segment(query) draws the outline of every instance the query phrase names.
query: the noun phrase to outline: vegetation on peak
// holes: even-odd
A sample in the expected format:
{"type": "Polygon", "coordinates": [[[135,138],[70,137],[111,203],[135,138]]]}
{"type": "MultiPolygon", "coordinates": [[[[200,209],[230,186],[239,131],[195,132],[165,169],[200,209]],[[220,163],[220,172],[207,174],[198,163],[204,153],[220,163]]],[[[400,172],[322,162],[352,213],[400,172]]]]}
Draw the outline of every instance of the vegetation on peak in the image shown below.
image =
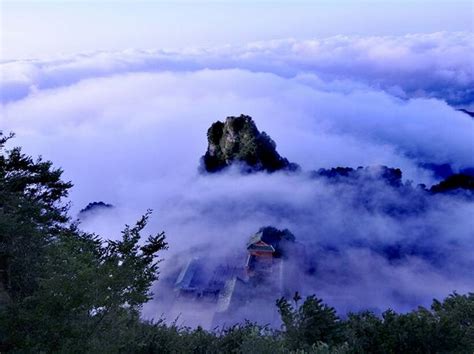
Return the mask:
{"type": "Polygon", "coordinates": [[[101,201],[97,202],[92,202],[87,205],[87,206],[80,210],[79,214],[79,218],[84,217],[91,213],[95,211],[104,210],[109,210],[114,208],[115,207],[111,204],[101,201]]]}
{"type": "Polygon", "coordinates": [[[260,132],[251,117],[246,115],[241,115],[237,117],[231,116],[226,118],[225,122],[218,121],[212,124],[207,133],[208,143],[208,147],[206,152],[202,159],[204,168],[208,172],[216,172],[221,170],[234,164],[239,164],[245,172],[263,171],[270,172],[274,172],[280,170],[285,170],[292,171],[298,169],[297,165],[280,156],[276,150],[276,145],[269,135],[264,132],[260,132]]]}
{"type": "Polygon", "coordinates": [[[339,167],[328,169],[320,169],[312,173],[312,177],[316,178],[319,177],[323,177],[336,182],[343,181],[353,181],[362,180],[366,181],[373,180],[380,180],[394,187],[400,187],[402,184],[402,171],[397,168],[392,168],[385,166],[371,166],[367,167],[359,167],[356,169],[348,167],[339,167]]]}

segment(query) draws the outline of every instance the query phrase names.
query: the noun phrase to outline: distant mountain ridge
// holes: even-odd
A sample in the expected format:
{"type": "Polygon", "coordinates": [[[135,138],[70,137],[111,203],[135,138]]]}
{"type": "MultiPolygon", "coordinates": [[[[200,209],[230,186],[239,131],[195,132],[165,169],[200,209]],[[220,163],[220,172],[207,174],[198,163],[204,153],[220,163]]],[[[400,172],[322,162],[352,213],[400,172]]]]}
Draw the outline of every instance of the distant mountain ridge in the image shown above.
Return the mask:
{"type": "Polygon", "coordinates": [[[430,191],[434,193],[450,193],[455,192],[459,190],[464,190],[474,192],[474,177],[470,175],[464,174],[453,174],[445,179],[439,183],[431,187],[430,191]]]}
{"type": "Polygon", "coordinates": [[[88,204],[85,208],[81,209],[78,215],[80,219],[85,217],[97,211],[113,209],[115,207],[111,204],[109,204],[102,201],[98,201],[100,202],[92,202],[88,204]]]}
{"type": "Polygon", "coordinates": [[[369,167],[359,167],[356,169],[348,167],[339,167],[328,169],[320,169],[311,173],[312,178],[317,178],[322,177],[328,179],[332,182],[343,182],[363,180],[365,181],[374,180],[381,180],[394,187],[398,187],[402,186],[402,171],[397,168],[392,168],[385,166],[371,166],[369,167]]]}
{"type": "MultiPolygon", "coordinates": [[[[238,166],[242,172],[246,173],[283,171],[294,172],[301,171],[298,164],[290,162],[276,151],[276,144],[268,134],[259,131],[251,116],[242,114],[238,116],[228,116],[224,122],[218,121],[212,124],[207,132],[208,148],[201,160],[203,169],[209,173],[216,173],[234,165],[238,166]]],[[[376,181],[382,181],[393,187],[398,188],[403,186],[401,169],[384,166],[368,166],[355,169],[350,167],[338,167],[310,172],[311,178],[323,178],[332,183],[368,183],[376,181]]],[[[429,169],[437,176],[443,178],[442,182],[427,189],[425,185],[420,185],[421,189],[434,193],[451,193],[461,191],[466,192],[468,196],[474,196],[474,176],[471,168],[467,168],[456,174],[449,164],[434,164],[420,164],[420,167],[429,169]]]]}
{"type": "Polygon", "coordinates": [[[474,118],[474,112],[470,111],[466,109],[458,109],[458,111],[462,112],[468,115],[473,118],[474,118]]]}

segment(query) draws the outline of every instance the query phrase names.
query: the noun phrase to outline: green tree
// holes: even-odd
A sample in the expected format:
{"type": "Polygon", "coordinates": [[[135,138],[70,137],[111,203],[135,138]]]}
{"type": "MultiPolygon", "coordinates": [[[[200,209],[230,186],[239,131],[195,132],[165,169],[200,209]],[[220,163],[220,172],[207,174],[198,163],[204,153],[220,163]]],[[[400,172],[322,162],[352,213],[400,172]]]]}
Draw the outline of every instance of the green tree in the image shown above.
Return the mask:
{"type": "Polygon", "coordinates": [[[313,344],[317,344],[321,342],[331,345],[343,342],[342,329],[341,321],[336,314],[335,309],[324,304],[321,299],[316,298],[314,295],[308,296],[302,304],[298,307],[299,294],[295,294],[294,298],[295,303],[294,307],[289,301],[284,298],[280,298],[276,303],[283,323],[285,339],[291,349],[310,348],[313,344]]]}
{"type": "Polygon", "coordinates": [[[72,184],[61,180],[62,170],[52,168],[52,163],[24,155],[19,148],[5,150],[4,145],[11,136],[0,139],[0,250],[1,282],[10,299],[9,303],[0,308],[0,344],[2,349],[33,351],[64,351],[68,352],[89,351],[101,348],[116,351],[123,347],[131,327],[138,326],[140,307],[151,298],[150,286],[158,277],[158,252],[167,248],[164,233],[151,235],[142,243],[141,234],[147,223],[150,214],[150,210],[133,226],[126,226],[120,241],[104,241],[94,235],[81,232],[76,225],[71,224],[67,215],[68,205],[62,202],[72,184]]]}
{"type": "Polygon", "coordinates": [[[399,314],[392,310],[386,310],[380,318],[370,312],[364,312],[357,314],[350,314],[345,324],[347,341],[354,353],[403,353],[407,352],[414,353],[472,353],[474,349],[474,294],[461,295],[454,293],[448,297],[442,302],[434,300],[430,310],[422,307],[404,314],[399,314]]]}
{"type": "Polygon", "coordinates": [[[474,293],[470,293],[463,295],[453,293],[442,302],[434,299],[431,308],[437,323],[436,330],[436,346],[439,348],[449,349],[461,353],[470,353],[474,352],[474,293]]]}
{"type": "Polygon", "coordinates": [[[20,148],[14,148],[8,151],[4,151],[4,145],[13,135],[4,136],[0,133],[0,279],[5,289],[13,299],[27,297],[37,286],[36,280],[41,272],[40,265],[45,262],[45,249],[55,240],[68,219],[66,213],[68,206],[59,204],[60,200],[67,195],[68,191],[72,184],[61,180],[62,170],[52,168],[51,162],[43,161],[40,157],[36,160],[22,153],[20,148]]]}
{"type": "Polygon", "coordinates": [[[360,353],[381,352],[383,344],[382,332],[383,326],[382,319],[377,316],[372,312],[368,311],[355,314],[349,314],[347,319],[345,322],[346,334],[349,344],[356,353],[360,353]]]}

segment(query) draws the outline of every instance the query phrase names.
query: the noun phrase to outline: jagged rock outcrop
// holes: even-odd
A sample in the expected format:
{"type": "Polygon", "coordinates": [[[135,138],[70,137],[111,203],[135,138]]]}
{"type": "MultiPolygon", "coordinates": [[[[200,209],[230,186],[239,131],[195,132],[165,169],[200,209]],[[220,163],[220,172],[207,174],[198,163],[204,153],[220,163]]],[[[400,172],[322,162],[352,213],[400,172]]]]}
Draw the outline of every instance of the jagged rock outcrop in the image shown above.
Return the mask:
{"type": "Polygon", "coordinates": [[[264,132],[260,132],[251,117],[246,115],[241,115],[237,117],[231,116],[226,118],[225,122],[218,121],[212,124],[207,133],[208,141],[208,148],[202,159],[204,169],[208,172],[216,172],[221,170],[234,164],[240,164],[245,172],[265,171],[270,172],[281,170],[295,171],[299,168],[297,164],[291,163],[285,158],[281,157],[276,150],[276,143],[264,132]]]}

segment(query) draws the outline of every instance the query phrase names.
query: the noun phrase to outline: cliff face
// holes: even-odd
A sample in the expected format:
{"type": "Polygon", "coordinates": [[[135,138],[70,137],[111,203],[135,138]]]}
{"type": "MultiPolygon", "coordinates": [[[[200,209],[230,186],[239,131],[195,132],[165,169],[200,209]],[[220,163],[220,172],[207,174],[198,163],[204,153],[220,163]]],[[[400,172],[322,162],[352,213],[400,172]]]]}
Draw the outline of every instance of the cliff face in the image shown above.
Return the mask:
{"type": "Polygon", "coordinates": [[[280,156],[276,150],[276,143],[264,132],[260,132],[250,116],[241,115],[238,117],[227,117],[225,122],[216,122],[212,124],[207,133],[208,143],[208,148],[203,158],[204,169],[208,172],[217,172],[233,164],[240,164],[245,172],[262,171],[273,172],[279,170],[294,170],[299,169],[297,165],[280,156]]]}

